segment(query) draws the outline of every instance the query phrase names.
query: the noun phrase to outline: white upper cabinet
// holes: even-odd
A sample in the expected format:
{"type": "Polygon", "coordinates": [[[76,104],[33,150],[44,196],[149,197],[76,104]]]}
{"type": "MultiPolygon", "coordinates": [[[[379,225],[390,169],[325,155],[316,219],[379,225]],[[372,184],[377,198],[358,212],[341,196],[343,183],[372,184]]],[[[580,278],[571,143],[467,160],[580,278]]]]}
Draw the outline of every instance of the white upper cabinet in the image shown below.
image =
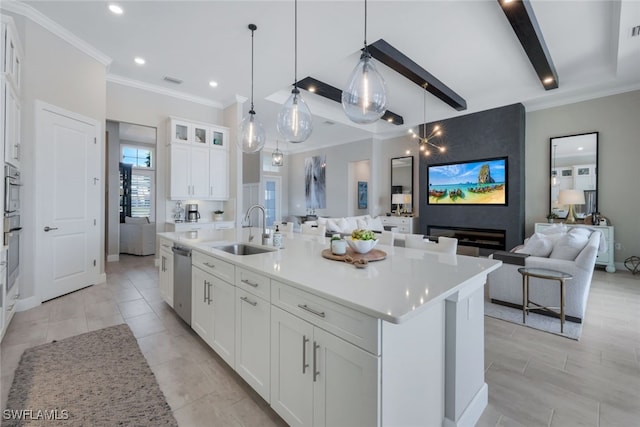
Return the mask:
{"type": "Polygon", "coordinates": [[[21,76],[22,56],[23,58],[22,50],[16,29],[13,23],[13,20],[5,16],[2,16],[2,50],[4,53],[2,70],[6,78],[14,87],[18,91],[20,90],[21,80],[20,74],[21,76]]]}
{"type": "Polygon", "coordinates": [[[228,179],[229,169],[228,136],[229,132],[227,128],[175,118],[170,118],[168,127],[170,150],[170,184],[170,198],[174,200],[187,199],[210,200],[227,200],[229,196],[228,179]]]}

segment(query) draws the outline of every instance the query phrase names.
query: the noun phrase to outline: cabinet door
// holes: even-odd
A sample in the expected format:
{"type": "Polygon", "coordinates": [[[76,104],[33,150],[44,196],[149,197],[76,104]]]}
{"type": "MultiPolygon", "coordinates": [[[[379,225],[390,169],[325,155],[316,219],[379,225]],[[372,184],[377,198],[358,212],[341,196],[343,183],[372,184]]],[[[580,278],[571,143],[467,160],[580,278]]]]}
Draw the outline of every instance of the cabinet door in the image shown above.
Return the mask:
{"type": "Polygon", "coordinates": [[[197,268],[192,268],[192,308],[191,327],[204,341],[211,345],[213,324],[213,313],[211,293],[213,284],[212,282],[213,276],[197,268]]]}
{"type": "Polygon", "coordinates": [[[170,146],[170,197],[173,199],[187,199],[191,196],[190,179],[190,147],[176,144],[170,146]]]}
{"type": "Polygon", "coordinates": [[[20,166],[20,104],[19,99],[11,84],[5,82],[3,86],[5,103],[4,105],[5,109],[5,162],[19,168],[20,166]]]}
{"type": "Polygon", "coordinates": [[[313,326],[306,322],[272,305],[271,315],[271,407],[291,426],[312,426],[313,401],[312,372],[312,360],[313,326]]]}
{"type": "Polygon", "coordinates": [[[235,287],[232,285],[214,276],[210,276],[209,280],[212,284],[210,298],[213,311],[213,327],[211,337],[210,345],[233,369],[235,365],[235,287]]]}
{"type": "Polygon", "coordinates": [[[313,385],[313,426],[347,426],[354,427],[358,426],[367,427],[380,425],[378,409],[380,388],[379,379],[379,358],[319,328],[314,328],[312,367],[315,371],[313,385]]]}
{"type": "Polygon", "coordinates": [[[173,118],[170,122],[170,139],[171,143],[190,143],[191,141],[192,124],[178,120],[173,120],[173,118]]]}
{"type": "Polygon", "coordinates": [[[190,164],[189,169],[190,175],[191,193],[190,198],[205,199],[209,198],[209,149],[207,148],[192,146],[190,149],[190,164]]]}
{"type": "Polygon", "coordinates": [[[161,296],[166,303],[173,308],[173,253],[162,248],[160,252],[159,291],[161,296]]]}
{"type": "Polygon", "coordinates": [[[270,400],[270,304],[264,300],[236,287],[236,371],[259,395],[269,403],[270,400]]]}
{"type": "Polygon", "coordinates": [[[210,128],[209,133],[209,147],[222,148],[228,150],[228,129],[217,128],[213,127],[215,128],[210,128]]]}
{"type": "Polygon", "coordinates": [[[229,158],[229,153],[225,150],[212,149],[209,153],[209,185],[210,197],[215,200],[227,200],[229,197],[228,176],[229,170],[228,166],[229,158]]]}
{"type": "Polygon", "coordinates": [[[194,144],[198,145],[207,146],[208,135],[209,131],[208,127],[194,124],[191,127],[193,133],[191,140],[194,144]]]}

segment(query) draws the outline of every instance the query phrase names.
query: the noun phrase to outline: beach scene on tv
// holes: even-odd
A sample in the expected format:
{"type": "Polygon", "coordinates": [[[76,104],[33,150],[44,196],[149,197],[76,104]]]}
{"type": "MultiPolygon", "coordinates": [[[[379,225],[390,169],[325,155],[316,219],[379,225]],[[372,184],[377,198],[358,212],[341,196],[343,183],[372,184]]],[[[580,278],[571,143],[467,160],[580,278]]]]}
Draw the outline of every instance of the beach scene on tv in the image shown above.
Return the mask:
{"type": "Polygon", "coordinates": [[[480,161],[432,166],[428,166],[428,204],[506,204],[506,158],[480,161]]]}

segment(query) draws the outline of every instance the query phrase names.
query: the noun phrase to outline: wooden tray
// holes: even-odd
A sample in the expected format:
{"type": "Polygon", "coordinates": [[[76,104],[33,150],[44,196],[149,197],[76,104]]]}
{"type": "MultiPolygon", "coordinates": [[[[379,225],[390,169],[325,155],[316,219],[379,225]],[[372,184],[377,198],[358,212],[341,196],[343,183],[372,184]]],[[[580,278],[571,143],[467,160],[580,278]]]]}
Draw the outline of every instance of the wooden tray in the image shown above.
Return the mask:
{"type": "Polygon", "coordinates": [[[322,252],[322,256],[325,258],[338,261],[344,261],[347,256],[351,257],[354,260],[364,259],[368,261],[376,261],[386,259],[387,253],[381,250],[375,248],[365,254],[358,253],[349,247],[348,246],[345,255],[334,255],[331,251],[331,249],[324,249],[322,252]]]}

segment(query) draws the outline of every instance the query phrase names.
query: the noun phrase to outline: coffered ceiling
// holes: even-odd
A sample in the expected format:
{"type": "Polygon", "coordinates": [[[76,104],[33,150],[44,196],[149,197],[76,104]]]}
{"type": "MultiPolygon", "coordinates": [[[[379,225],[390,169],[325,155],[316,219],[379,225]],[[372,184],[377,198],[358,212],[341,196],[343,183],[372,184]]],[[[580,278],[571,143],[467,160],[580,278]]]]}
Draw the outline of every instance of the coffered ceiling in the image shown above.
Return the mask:
{"type": "MultiPolygon", "coordinates": [[[[369,0],[367,41],[385,40],[467,100],[467,110],[457,111],[430,94],[427,100],[427,121],[433,121],[519,102],[532,110],[640,88],[640,36],[632,38],[632,28],[640,24],[640,1],[568,1],[534,0],[531,4],[559,78],[559,89],[545,91],[497,0],[453,1],[385,1],[369,0]]],[[[258,26],[255,36],[255,110],[267,129],[268,145],[275,147],[277,113],[289,94],[294,72],[294,1],[248,1],[118,1],[124,12],[120,17],[109,12],[106,1],[27,1],[22,3],[52,20],[112,60],[108,68],[109,79],[122,82],[140,82],[145,85],[177,91],[219,106],[229,105],[239,96],[249,98],[250,92],[251,33],[246,27],[251,22],[258,26]],[[180,85],[163,81],[165,75],[182,80],[180,85]],[[146,59],[143,67],[133,62],[137,55],[146,59]],[[209,86],[210,79],[219,83],[215,89],[209,86]]],[[[298,4],[298,79],[310,76],[341,89],[358,60],[363,43],[363,1],[300,0],[298,4]]],[[[314,132],[309,140],[301,144],[286,144],[289,152],[373,137],[383,139],[403,134],[423,121],[423,91],[414,83],[379,63],[379,68],[387,83],[389,98],[388,108],[404,118],[404,126],[397,126],[384,122],[363,126],[349,122],[339,104],[305,91],[303,95],[314,115],[314,132]]]]}

